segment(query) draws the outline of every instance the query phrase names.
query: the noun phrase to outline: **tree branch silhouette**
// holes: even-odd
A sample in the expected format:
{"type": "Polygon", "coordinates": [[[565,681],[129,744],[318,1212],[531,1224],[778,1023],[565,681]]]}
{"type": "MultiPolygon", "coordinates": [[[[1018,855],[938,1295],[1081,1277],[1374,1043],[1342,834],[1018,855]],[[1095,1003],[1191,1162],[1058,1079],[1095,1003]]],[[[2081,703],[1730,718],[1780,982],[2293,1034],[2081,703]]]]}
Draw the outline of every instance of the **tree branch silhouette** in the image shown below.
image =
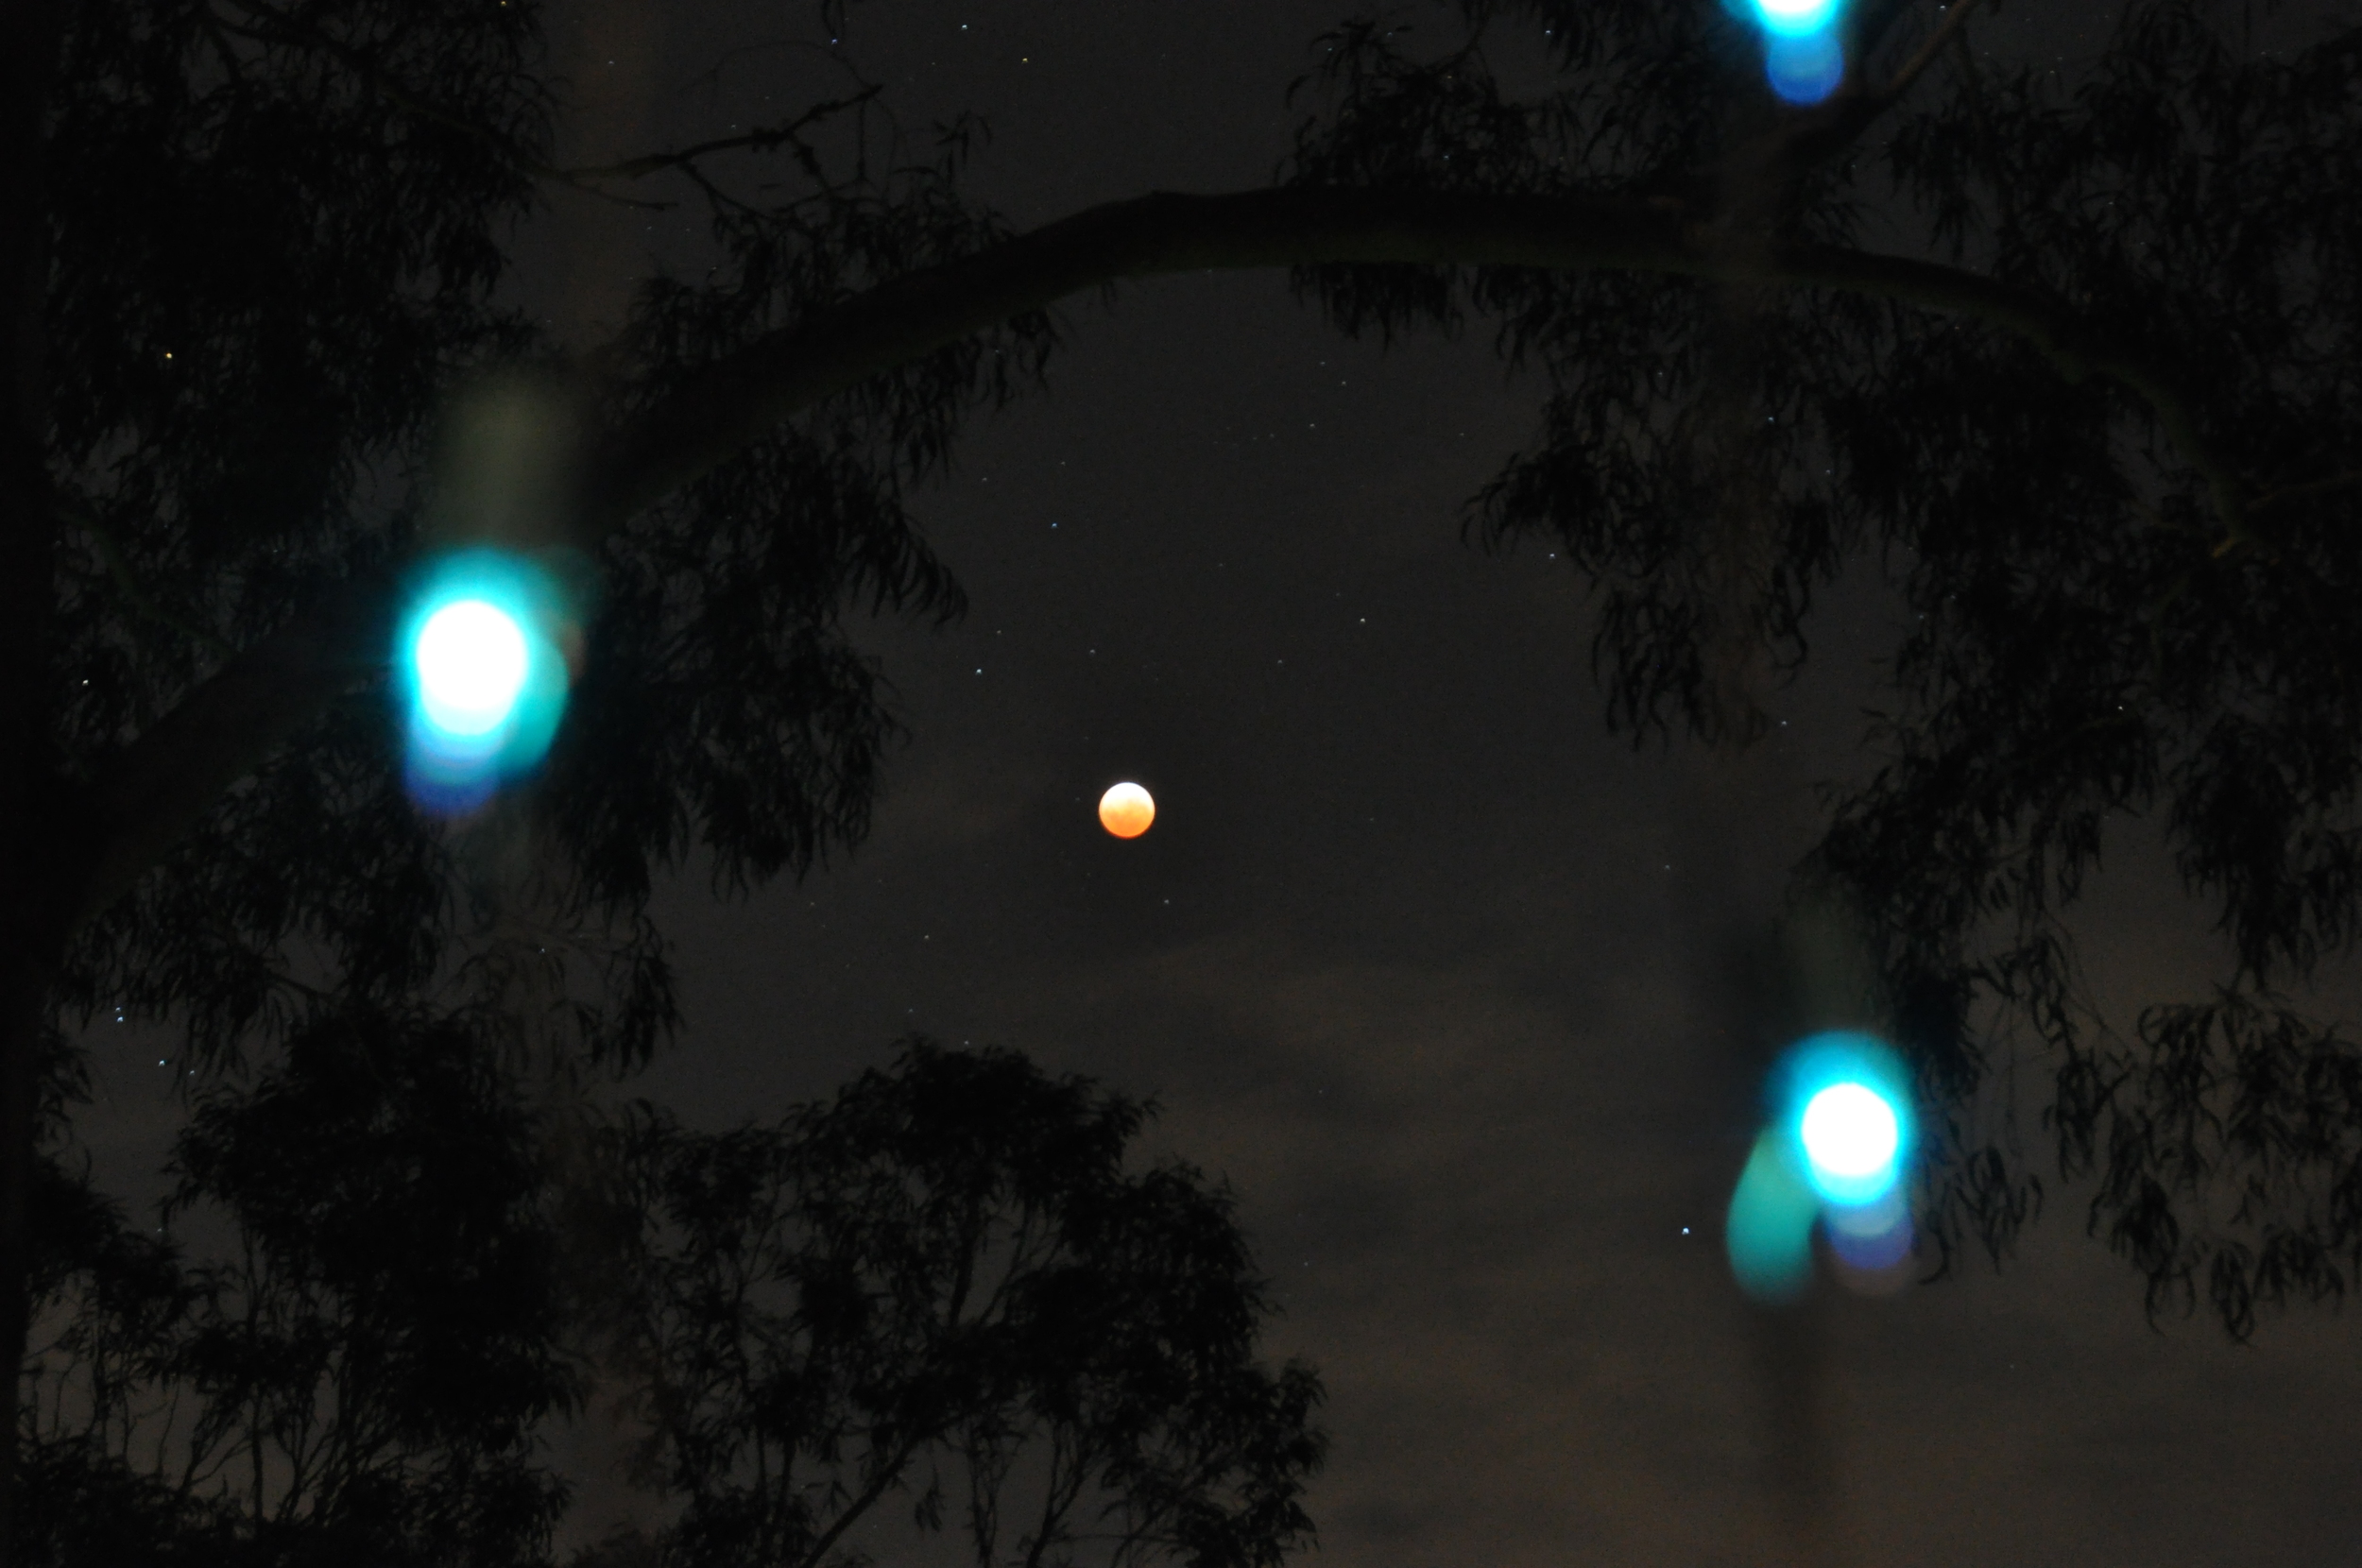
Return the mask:
{"type": "MultiPolygon", "coordinates": [[[[969,255],[877,286],[810,320],[778,331],[689,375],[667,395],[594,438],[565,542],[590,552],[643,510],[765,437],[796,413],[971,334],[1098,287],[1166,275],[1344,264],[1611,269],[1861,295],[1958,315],[2028,341],[2071,381],[2094,376],[2119,383],[2147,405],[2186,462],[2208,479],[2231,545],[2248,539],[2233,469],[2203,435],[2194,406],[2137,346],[2104,339],[2065,303],[1962,269],[1900,256],[1819,246],[1742,245],[1669,202],[1286,187],[1220,195],[1156,194],[1096,207],[969,255]]],[[[75,927],[97,915],[235,783],[334,697],[384,671],[400,579],[393,571],[341,582],[197,686],[174,711],[119,752],[95,782],[96,836],[79,847],[67,903],[75,927]]]]}

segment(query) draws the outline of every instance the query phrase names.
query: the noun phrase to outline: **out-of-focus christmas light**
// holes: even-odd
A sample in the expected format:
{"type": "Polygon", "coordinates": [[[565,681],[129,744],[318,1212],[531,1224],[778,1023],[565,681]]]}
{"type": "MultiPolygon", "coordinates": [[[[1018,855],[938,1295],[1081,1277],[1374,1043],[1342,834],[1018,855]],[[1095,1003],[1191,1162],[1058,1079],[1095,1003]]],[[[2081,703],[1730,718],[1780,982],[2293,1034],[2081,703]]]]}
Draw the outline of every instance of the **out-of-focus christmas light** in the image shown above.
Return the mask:
{"type": "Polygon", "coordinates": [[[1806,1107],[1799,1123],[1799,1133],[1816,1190],[1828,1201],[1852,1204],[1872,1202],[1892,1186],[1896,1177],[1895,1158],[1900,1146],[1899,1116],[1884,1096],[1865,1083],[1849,1081],[1820,1090],[1806,1107]]]}
{"type": "Polygon", "coordinates": [[[413,645],[420,712],[440,736],[475,739],[494,732],[505,724],[521,695],[531,662],[526,636],[513,616],[486,599],[461,599],[446,605],[428,617],[413,645]]]}
{"type": "Polygon", "coordinates": [[[1834,26],[1840,9],[1839,0],[1750,0],[1751,9],[1758,26],[1767,33],[1786,37],[1802,37],[1822,34],[1834,26]]]}
{"type": "Polygon", "coordinates": [[[1912,1251],[1910,1212],[1903,1183],[1914,1134],[1908,1075],[1891,1050],[1874,1037],[1853,1031],[1828,1031],[1803,1040],[1784,1056],[1772,1078],[1772,1125],[1759,1136],[1733,1197],[1726,1225],[1726,1245],[1735,1278],[1749,1295],[1762,1301],[1786,1300],[1800,1292],[1810,1277],[1811,1232],[1817,1219],[1831,1250],[1846,1267],[1867,1277],[1898,1269],[1912,1251]]]}
{"type": "Polygon", "coordinates": [[[1743,0],[1746,15],[1755,25],[1764,43],[1766,78],[1773,93],[1787,103],[1806,108],[1827,99],[1842,82],[1847,65],[1839,25],[1842,14],[1842,0],[1743,0]]]}
{"type": "Polygon", "coordinates": [[[1877,1202],[1899,1185],[1911,1134],[1908,1077],[1890,1048],[1872,1036],[1853,1031],[1829,1031],[1813,1035],[1790,1049],[1774,1077],[1776,1115],[1800,1157],[1798,1163],[1817,1196],[1825,1202],[1849,1208],[1877,1202]]]}
{"type": "Polygon", "coordinates": [[[421,576],[399,638],[397,666],[404,709],[406,783],[414,801],[438,815],[460,815],[488,801],[503,782],[533,768],[544,756],[564,709],[570,677],[557,637],[567,619],[561,595],[546,573],[525,558],[494,550],[471,550],[444,557],[421,576]]]}
{"type": "Polygon", "coordinates": [[[1785,102],[1806,107],[1824,101],[1842,82],[1846,66],[1842,46],[1833,30],[1801,37],[1767,36],[1765,75],[1775,94],[1785,102]]]}

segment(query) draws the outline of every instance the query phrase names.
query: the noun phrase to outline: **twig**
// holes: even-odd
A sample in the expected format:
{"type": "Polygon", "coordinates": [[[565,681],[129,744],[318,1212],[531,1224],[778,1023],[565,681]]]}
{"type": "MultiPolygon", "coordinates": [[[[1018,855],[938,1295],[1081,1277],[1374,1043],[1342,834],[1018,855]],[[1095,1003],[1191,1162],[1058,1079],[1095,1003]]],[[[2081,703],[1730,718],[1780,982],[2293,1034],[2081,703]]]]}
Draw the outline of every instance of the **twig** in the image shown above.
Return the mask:
{"type": "Polygon", "coordinates": [[[2005,241],[2019,230],[2016,200],[2005,172],[1999,146],[1987,112],[1979,75],[1965,30],[1954,32],[1950,41],[1958,57],[1963,93],[1977,143],[1977,150],[1986,164],[1986,173],[1994,187],[2005,241]]]}
{"type": "Polygon", "coordinates": [[[231,7],[285,31],[285,38],[214,18],[224,30],[265,43],[294,42],[314,47],[342,62],[385,102],[412,116],[460,134],[486,145],[521,172],[560,183],[614,203],[645,211],[671,211],[676,203],[628,197],[604,189],[533,156],[496,131],[414,95],[389,78],[386,73],[366,55],[305,23],[254,0],[225,0],[231,7]]]}
{"type": "Polygon", "coordinates": [[[608,165],[570,167],[552,172],[568,179],[635,179],[688,164],[711,153],[745,148],[764,153],[789,144],[803,151],[799,133],[825,118],[869,102],[880,94],[883,87],[872,84],[853,96],[818,103],[791,122],[776,127],[760,128],[739,136],[713,139],[676,150],[648,154],[608,165]]]}

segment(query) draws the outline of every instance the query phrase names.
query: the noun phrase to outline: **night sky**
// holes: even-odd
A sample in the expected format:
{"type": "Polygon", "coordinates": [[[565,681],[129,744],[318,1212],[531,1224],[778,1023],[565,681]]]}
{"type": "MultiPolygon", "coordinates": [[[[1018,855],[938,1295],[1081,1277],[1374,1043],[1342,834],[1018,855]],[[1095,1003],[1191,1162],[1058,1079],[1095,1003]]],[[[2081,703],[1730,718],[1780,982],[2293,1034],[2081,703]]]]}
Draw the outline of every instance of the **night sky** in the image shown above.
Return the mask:
{"type": "MultiPolygon", "coordinates": [[[[1228,1178],[1285,1312],[1269,1344],[1324,1371],[1334,1451],[1310,1501],[1327,1561],[1389,1568],[1456,1565],[1870,1563],[2312,1564],[2347,1559],[2362,1536],[2362,1376],[2354,1321],[2318,1314],[2271,1322],[2242,1351],[2202,1319],[2148,1327],[2137,1279],[2089,1240],[2065,1191],[2015,1265],[1767,1323],[1728,1284],[1719,1222],[1750,1129],[1728,979],[1731,942],[1778,912],[1784,868],[1812,839],[1815,780],[1853,775],[1885,624],[1871,585],[1836,596],[1806,686],[1775,699],[1776,738],[1744,763],[1632,746],[1603,730],[1581,584],[1544,546],[1489,556],[1460,542],[1460,506],[1530,434],[1537,388],[1504,377],[1485,332],[1380,349],[1339,338],[1271,275],[1171,280],[1070,305],[1051,392],[974,427],[922,514],[973,604],[953,628],[871,629],[909,730],[867,844],[801,884],[719,905],[693,874],[662,896],[685,980],[685,1039],[633,1088],[712,1125],[774,1114],[889,1057],[901,1032],[1006,1045],[1163,1103],[1155,1145],[1228,1178]],[[1146,838],[1120,844],[1095,825],[1098,793],[1122,777],[1149,785],[1161,813],[1146,838]],[[1807,1549],[1782,1533],[1784,1510],[1819,1523],[1807,1549]]],[[[1021,227],[1146,189],[1240,189],[1270,179],[1293,121],[1282,94],[1341,0],[869,0],[847,42],[914,123],[967,106],[993,122],[977,188],[1021,227]]],[[[564,9],[558,37],[586,105],[574,149],[586,161],[713,133],[830,88],[810,54],[738,46],[812,36],[799,5],[607,3],[564,9]]],[[[583,342],[652,256],[694,264],[696,216],[634,214],[561,193],[528,242],[526,289],[583,342]]],[[[2202,924],[2135,850],[2093,896],[2089,953],[2104,992],[2129,1000],[2183,995],[2206,981],[2202,924]]],[[[127,1047],[102,1065],[121,1159],[150,1100],[127,1047]]],[[[633,1512],[585,1440],[582,1535],[633,1512]]],[[[2089,8],[2058,7],[2030,49],[2089,46],[2089,8]]]]}

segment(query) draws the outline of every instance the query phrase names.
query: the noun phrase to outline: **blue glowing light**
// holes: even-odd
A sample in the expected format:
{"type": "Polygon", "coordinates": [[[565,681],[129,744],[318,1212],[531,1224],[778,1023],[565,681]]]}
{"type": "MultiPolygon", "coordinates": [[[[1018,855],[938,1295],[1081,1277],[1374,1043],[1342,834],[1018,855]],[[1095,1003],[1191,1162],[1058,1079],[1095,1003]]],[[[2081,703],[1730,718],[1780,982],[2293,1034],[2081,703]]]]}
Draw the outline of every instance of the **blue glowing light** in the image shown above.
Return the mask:
{"type": "Polygon", "coordinates": [[[1850,1031],[1831,1031],[1812,1036],[1793,1048],[1779,1070],[1780,1118],[1788,1128],[1806,1181],[1825,1203],[1852,1207],[1876,1203],[1899,1186],[1912,1134],[1907,1073],[1889,1048],[1871,1036],[1850,1031]]]}
{"type": "Polygon", "coordinates": [[[474,550],[442,557],[419,581],[399,639],[397,666],[406,712],[405,780],[415,801],[440,815],[458,815],[483,804],[503,783],[536,765],[546,751],[565,707],[569,676],[556,639],[566,621],[562,597],[547,574],[527,560],[497,551],[474,550]]]}
{"type": "Polygon", "coordinates": [[[1831,30],[1840,9],[1840,0],[1751,0],[1751,9],[1757,26],[1769,36],[1784,38],[1801,38],[1824,34],[1831,30]]]}
{"type": "Polygon", "coordinates": [[[1808,107],[1827,99],[1842,82],[1845,67],[1843,48],[1833,29],[1800,35],[1769,34],[1766,39],[1765,77],[1775,94],[1790,106],[1808,107]]]}
{"type": "Polygon", "coordinates": [[[1774,94],[1791,107],[1809,107],[1826,100],[1842,83],[1846,74],[1845,47],[1840,26],[1845,0],[1722,0],[1726,9],[1755,29],[1763,44],[1765,78],[1774,94]]]}
{"type": "Polygon", "coordinates": [[[1864,1276],[1891,1278],[1914,1248],[1910,1206],[1904,1184],[1914,1132],[1907,1069],[1889,1048],[1872,1036],[1853,1031],[1827,1031],[1804,1039],[1783,1057],[1772,1080],[1771,1125],[1757,1139],[1734,1192],[1726,1221],[1726,1246],[1734,1276],[1748,1296],[1767,1304],[1789,1300],[1801,1292],[1811,1278],[1813,1228],[1818,1220],[1832,1253],[1853,1272],[1848,1282],[1871,1289],[1864,1276]]]}
{"type": "Polygon", "coordinates": [[[1908,1204],[1898,1185],[1875,1202],[1858,1205],[1830,1205],[1824,1215],[1824,1232],[1832,1251],[1843,1263],[1864,1273],[1877,1273],[1899,1267],[1910,1254],[1913,1240],[1908,1204]]]}
{"type": "Polygon", "coordinates": [[[412,646],[421,711],[440,732],[460,737],[480,737],[500,728],[514,709],[529,671],[530,654],[524,631],[509,614],[485,599],[467,599],[449,604],[429,617],[412,646]]]}
{"type": "Polygon", "coordinates": [[[1798,1128],[1810,1167],[1827,1183],[1873,1183],[1892,1170],[1900,1138],[1898,1119],[1891,1106],[1875,1091],[1859,1082],[1846,1082],[1819,1091],[1806,1105],[1798,1128]]]}

